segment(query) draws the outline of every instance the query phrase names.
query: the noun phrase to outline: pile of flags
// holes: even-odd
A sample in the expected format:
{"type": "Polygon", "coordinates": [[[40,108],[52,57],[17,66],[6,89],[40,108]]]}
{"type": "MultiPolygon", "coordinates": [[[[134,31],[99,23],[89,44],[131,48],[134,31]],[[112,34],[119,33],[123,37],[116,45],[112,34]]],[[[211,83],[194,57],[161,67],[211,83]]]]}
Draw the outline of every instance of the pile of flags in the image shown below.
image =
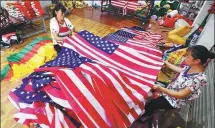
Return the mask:
{"type": "Polygon", "coordinates": [[[32,1],[34,2],[28,1],[17,1],[15,2],[7,2],[6,8],[9,14],[10,15],[17,18],[22,20],[25,21],[26,19],[29,20],[35,17],[36,16],[41,16],[45,14],[45,12],[43,8],[41,6],[39,1],[32,1]]]}
{"type": "Polygon", "coordinates": [[[156,47],[160,40],[162,40],[162,36],[159,34],[154,33],[146,31],[138,27],[134,26],[135,27],[127,28],[122,28],[119,30],[113,33],[111,33],[105,36],[104,39],[108,40],[108,41],[116,43],[120,43],[129,44],[135,46],[140,46],[140,45],[149,47],[156,48],[156,47]]]}
{"type": "MultiPolygon", "coordinates": [[[[141,42],[137,45],[132,46],[132,42],[119,43],[115,43],[100,37],[88,31],[84,30],[71,37],[66,38],[62,49],[55,59],[50,61],[36,69],[31,75],[23,79],[23,84],[12,90],[8,97],[9,101],[20,111],[14,115],[15,120],[28,126],[32,123],[44,128],[53,127],[51,128],[80,127],[114,127],[129,127],[140,115],[144,113],[144,107],[146,100],[150,94],[150,90],[154,83],[158,73],[163,64],[162,59],[162,53],[154,47],[144,46],[145,44],[141,42]]],[[[135,29],[127,29],[131,32],[138,32],[141,34],[136,33],[128,39],[130,39],[142,36],[144,42],[144,34],[147,35],[147,34],[142,31],[135,29]]],[[[155,38],[148,33],[148,36],[152,40],[155,38]]]]}

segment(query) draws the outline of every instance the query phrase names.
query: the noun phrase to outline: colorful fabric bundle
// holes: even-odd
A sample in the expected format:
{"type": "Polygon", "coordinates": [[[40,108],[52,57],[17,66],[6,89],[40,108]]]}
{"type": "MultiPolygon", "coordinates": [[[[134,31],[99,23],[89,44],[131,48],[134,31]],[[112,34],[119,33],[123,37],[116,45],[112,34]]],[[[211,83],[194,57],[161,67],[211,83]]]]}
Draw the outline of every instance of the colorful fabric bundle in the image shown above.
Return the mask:
{"type": "MultiPolygon", "coordinates": [[[[183,68],[185,65],[184,60],[187,53],[187,48],[183,48],[182,44],[181,46],[180,44],[179,46],[171,48],[172,49],[168,50],[164,53],[163,60],[170,62],[170,63],[183,68]]],[[[176,73],[170,69],[166,67],[163,67],[159,73],[157,79],[157,81],[165,83],[167,83],[171,82],[171,79],[172,81],[176,74],[176,73]]]]}
{"type": "Polygon", "coordinates": [[[180,37],[184,37],[186,35],[190,32],[192,28],[188,26],[182,26],[173,30],[168,33],[168,37],[170,35],[175,35],[173,34],[180,36],[180,37]]]}
{"type": "Polygon", "coordinates": [[[38,1],[32,1],[30,2],[32,9],[33,7],[33,10],[37,16],[41,16],[45,15],[45,11],[44,10],[41,6],[40,2],[38,1]]]}
{"type": "Polygon", "coordinates": [[[20,51],[8,57],[7,59],[9,63],[10,68],[8,68],[8,64],[4,70],[3,68],[4,72],[1,72],[2,79],[7,80],[14,80],[20,78],[21,78],[32,72],[33,72],[34,69],[37,68],[42,65],[46,62],[52,59],[56,56],[56,53],[53,47],[52,40],[49,38],[38,38],[34,40],[20,51]],[[6,74],[10,74],[11,75],[8,75],[6,74]],[[12,71],[12,76],[11,73],[12,71]],[[3,77],[4,76],[6,77],[3,77]]]}

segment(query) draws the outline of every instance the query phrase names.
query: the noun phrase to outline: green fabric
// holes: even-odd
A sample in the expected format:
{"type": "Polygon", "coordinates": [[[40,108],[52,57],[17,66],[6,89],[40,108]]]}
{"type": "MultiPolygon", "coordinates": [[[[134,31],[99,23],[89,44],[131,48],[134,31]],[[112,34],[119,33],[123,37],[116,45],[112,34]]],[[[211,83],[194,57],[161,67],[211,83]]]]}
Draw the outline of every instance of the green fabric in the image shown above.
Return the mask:
{"type": "Polygon", "coordinates": [[[17,53],[13,54],[8,57],[7,56],[7,61],[12,62],[19,62],[20,60],[21,59],[30,51],[34,48],[34,46],[42,41],[47,40],[51,40],[51,38],[47,37],[39,37],[35,39],[21,50],[17,53]]]}
{"type": "Polygon", "coordinates": [[[10,69],[10,68],[9,64],[5,66],[1,71],[1,79],[0,77],[1,80],[7,76],[10,69]]]}
{"type": "Polygon", "coordinates": [[[145,14],[146,10],[142,9],[144,10],[142,10],[137,13],[136,14],[137,17],[141,18],[145,18],[144,12],[145,14]]]}
{"type": "Polygon", "coordinates": [[[170,9],[175,10],[177,9],[180,3],[181,2],[175,1],[173,3],[169,3],[170,5],[170,9]]]}

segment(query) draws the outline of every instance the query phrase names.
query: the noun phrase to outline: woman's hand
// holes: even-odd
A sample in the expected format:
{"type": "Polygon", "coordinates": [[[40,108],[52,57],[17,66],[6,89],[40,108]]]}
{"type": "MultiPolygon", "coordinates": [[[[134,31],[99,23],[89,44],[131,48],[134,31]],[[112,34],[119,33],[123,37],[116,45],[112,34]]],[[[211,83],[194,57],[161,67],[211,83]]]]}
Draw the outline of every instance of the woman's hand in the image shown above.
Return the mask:
{"type": "Polygon", "coordinates": [[[153,86],[153,90],[158,91],[160,91],[161,87],[162,86],[156,84],[153,86]]]}
{"type": "Polygon", "coordinates": [[[73,31],[74,33],[78,33],[78,32],[75,28],[74,26],[73,31]]]}

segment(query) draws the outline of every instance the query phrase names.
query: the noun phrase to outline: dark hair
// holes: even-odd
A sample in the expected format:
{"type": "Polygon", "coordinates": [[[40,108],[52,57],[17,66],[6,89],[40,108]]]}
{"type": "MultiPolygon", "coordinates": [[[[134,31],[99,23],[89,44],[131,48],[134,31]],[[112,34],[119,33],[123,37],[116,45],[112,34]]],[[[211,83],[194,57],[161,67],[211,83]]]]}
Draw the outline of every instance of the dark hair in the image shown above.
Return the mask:
{"type": "Polygon", "coordinates": [[[53,11],[53,17],[57,17],[56,16],[55,12],[61,10],[61,12],[65,13],[66,12],[66,8],[60,3],[58,3],[55,7],[53,11]]]}
{"type": "Polygon", "coordinates": [[[215,53],[213,53],[209,51],[208,50],[207,48],[201,45],[195,45],[193,46],[188,48],[188,50],[191,54],[194,59],[200,59],[202,64],[205,64],[206,63],[208,59],[212,59],[215,58],[215,53]]]}

